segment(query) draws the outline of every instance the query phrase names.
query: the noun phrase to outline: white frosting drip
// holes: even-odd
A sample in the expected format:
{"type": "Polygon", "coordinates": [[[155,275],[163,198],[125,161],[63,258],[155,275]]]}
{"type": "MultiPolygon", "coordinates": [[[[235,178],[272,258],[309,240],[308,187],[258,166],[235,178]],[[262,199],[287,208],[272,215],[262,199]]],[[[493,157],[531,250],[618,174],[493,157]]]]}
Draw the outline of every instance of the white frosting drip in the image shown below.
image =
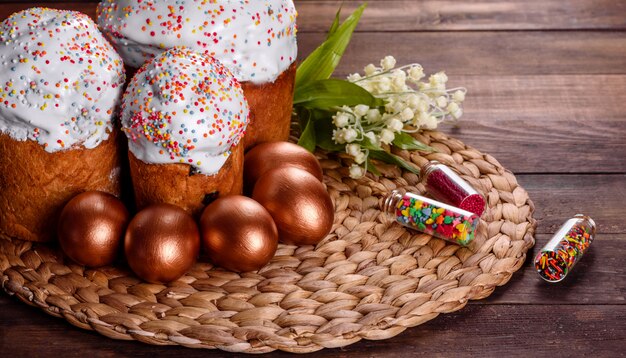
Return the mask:
{"type": "Polygon", "coordinates": [[[217,58],[234,73],[239,81],[249,81],[257,84],[272,82],[294,62],[297,54],[296,31],[296,11],[292,0],[219,0],[215,1],[197,0],[103,0],[98,7],[98,22],[100,27],[123,57],[127,65],[137,68],[150,58],[166,49],[176,46],[186,46],[217,58]]]}
{"type": "Polygon", "coordinates": [[[144,162],[154,164],[183,163],[195,167],[200,174],[211,175],[216,174],[221,168],[229,157],[231,148],[238,143],[243,136],[248,121],[249,109],[240,84],[233,76],[231,72],[216,59],[186,48],[174,48],[160,54],[142,66],[130,82],[122,101],[122,127],[129,139],[129,149],[136,157],[144,162]]]}
{"type": "Polygon", "coordinates": [[[113,127],[112,123],[125,79],[123,63],[120,57],[99,31],[96,25],[88,16],[78,12],[38,8],[33,8],[13,14],[0,25],[0,131],[19,141],[35,140],[42,145],[47,152],[53,152],[81,145],[87,148],[94,148],[107,138],[113,127]]]}

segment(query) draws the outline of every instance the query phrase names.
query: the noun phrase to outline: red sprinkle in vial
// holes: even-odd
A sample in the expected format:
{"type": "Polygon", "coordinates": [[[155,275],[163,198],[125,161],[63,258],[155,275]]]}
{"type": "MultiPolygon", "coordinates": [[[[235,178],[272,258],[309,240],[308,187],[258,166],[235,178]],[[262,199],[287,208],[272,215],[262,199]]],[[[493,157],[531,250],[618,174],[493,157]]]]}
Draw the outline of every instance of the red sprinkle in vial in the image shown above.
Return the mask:
{"type": "Polygon", "coordinates": [[[481,216],[484,211],[486,203],[485,199],[481,194],[447,166],[436,161],[431,161],[421,168],[422,180],[426,187],[427,192],[435,199],[475,214],[481,216]]]}

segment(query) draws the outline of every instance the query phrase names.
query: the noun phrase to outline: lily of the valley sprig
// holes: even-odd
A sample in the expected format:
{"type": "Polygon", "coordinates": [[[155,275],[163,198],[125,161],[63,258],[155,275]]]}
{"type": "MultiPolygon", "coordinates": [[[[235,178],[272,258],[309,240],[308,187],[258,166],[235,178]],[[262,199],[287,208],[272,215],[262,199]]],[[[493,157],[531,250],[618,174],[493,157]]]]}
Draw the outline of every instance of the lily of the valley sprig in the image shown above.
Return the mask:
{"type": "Polygon", "coordinates": [[[440,121],[457,120],[463,113],[461,105],[467,91],[463,88],[446,89],[447,76],[441,71],[426,78],[422,66],[418,64],[413,64],[396,67],[396,60],[390,55],[380,61],[380,67],[370,64],[365,67],[362,74],[352,74],[345,80],[330,78],[346,47],[366,5],[364,4],[340,25],[338,12],[327,38],[298,68],[294,101],[294,109],[302,129],[299,144],[313,152],[316,146],[328,151],[348,153],[354,161],[350,168],[350,177],[361,178],[368,170],[374,174],[380,174],[370,159],[374,159],[397,165],[416,174],[420,170],[390,152],[392,146],[402,149],[426,151],[434,150],[409,135],[422,129],[435,129],[440,121]]]}
{"type": "Polygon", "coordinates": [[[350,169],[350,175],[355,178],[363,176],[367,170],[369,153],[372,147],[382,149],[382,145],[394,145],[396,137],[423,129],[435,129],[439,123],[445,120],[456,120],[462,116],[461,104],[465,97],[466,90],[462,88],[446,89],[447,76],[442,72],[431,75],[426,82],[421,80],[425,77],[421,64],[413,64],[395,68],[396,60],[391,56],[387,56],[380,61],[380,67],[370,64],[364,68],[364,76],[357,73],[349,76],[347,80],[365,89],[375,97],[384,100],[384,106],[371,107],[361,104],[354,106],[343,106],[337,109],[337,113],[332,116],[333,124],[338,129],[333,129],[333,140],[338,144],[346,144],[345,151],[355,159],[350,169]]]}

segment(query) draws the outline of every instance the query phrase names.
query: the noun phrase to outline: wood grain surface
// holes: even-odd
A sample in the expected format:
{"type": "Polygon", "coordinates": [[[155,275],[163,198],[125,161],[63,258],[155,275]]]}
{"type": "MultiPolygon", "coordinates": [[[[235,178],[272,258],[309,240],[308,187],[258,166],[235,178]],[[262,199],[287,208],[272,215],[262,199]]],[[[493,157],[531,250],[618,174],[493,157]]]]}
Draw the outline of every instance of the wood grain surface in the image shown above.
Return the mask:
{"type": "MultiPolygon", "coordinates": [[[[341,349],[324,349],[314,356],[336,357],[386,356],[407,357],[421,355],[448,357],[475,356],[579,356],[612,357],[626,356],[626,267],[626,226],[625,222],[626,182],[626,2],[617,0],[443,0],[371,0],[336,75],[342,77],[392,53],[400,63],[420,62],[428,73],[445,69],[452,86],[465,86],[468,90],[464,116],[458,125],[441,126],[443,131],[493,156],[505,167],[513,171],[536,205],[537,242],[522,270],[485,300],[473,301],[458,312],[442,315],[429,322],[382,341],[363,341],[341,349]],[[559,284],[546,284],[535,274],[531,259],[566,219],[579,212],[592,216],[598,224],[597,240],[566,280],[559,284]]],[[[0,355],[13,357],[48,356],[234,356],[226,352],[155,346],[108,339],[98,334],[73,327],[61,319],[57,319],[0,292],[0,355]]],[[[341,2],[332,0],[296,0],[299,16],[299,58],[303,58],[319,44],[341,2]]],[[[93,15],[97,1],[0,1],[0,20],[16,11],[36,5],[78,10],[93,15]]],[[[361,2],[350,0],[343,2],[345,14],[361,2]]],[[[276,351],[272,356],[287,356],[276,351]]]]}

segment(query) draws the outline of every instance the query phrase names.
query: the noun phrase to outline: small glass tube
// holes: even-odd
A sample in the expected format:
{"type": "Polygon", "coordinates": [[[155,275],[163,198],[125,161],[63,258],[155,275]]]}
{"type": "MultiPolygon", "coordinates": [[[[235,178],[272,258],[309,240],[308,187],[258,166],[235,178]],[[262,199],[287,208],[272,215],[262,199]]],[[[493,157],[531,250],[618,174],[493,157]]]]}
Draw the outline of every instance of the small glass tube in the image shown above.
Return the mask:
{"type": "Polygon", "coordinates": [[[581,214],[577,214],[572,218],[566,221],[545,246],[540,250],[535,259],[535,266],[540,276],[545,280],[552,283],[559,282],[564,279],[587,250],[594,239],[596,228],[595,222],[589,217],[581,214]]]}
{"type": "Polygon", "coordinates": [[[486,202],[483,196],[450,168],[443,164],[437,161],[431,161],[422,167],[421,172],[422,181],[424,184],[428,193],[435,199],[474,213],[480,217],[484,211],[486,202]]]}
{"type": "Polygon", "coordinates": [[[383,211],[403,226],[423,232],[450,242],[465,246],[469,244],[474,238],[477,226],[480,220],[478,216],[473,213],[413,193],[407,193],[402,190],[394,190],[384,201],[383,211]]]}

